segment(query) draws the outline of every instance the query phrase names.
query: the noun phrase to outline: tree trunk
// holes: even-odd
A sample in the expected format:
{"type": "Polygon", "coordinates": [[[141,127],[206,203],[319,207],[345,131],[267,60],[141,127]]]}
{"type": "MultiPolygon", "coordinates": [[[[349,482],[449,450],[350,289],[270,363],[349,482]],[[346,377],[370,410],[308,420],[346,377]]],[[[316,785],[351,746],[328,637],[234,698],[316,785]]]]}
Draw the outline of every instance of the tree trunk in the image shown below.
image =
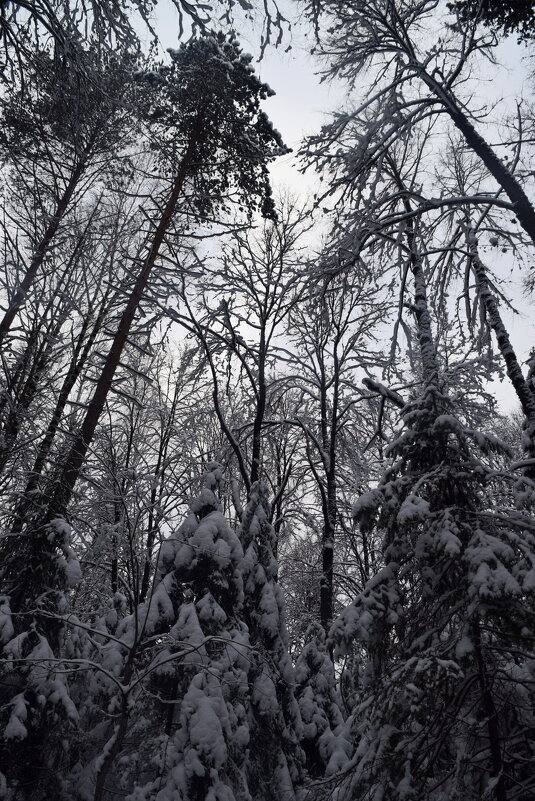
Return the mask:
{"type": "Polygon", "coordinates": [[[320,622],[326,633],[328,633],[333,617],[333,574],[335,531],[336,511],[337,507],[336,500],[336,486],[334,480],[330,475],[327,479],[327,498],[322,535],[322,573],[320,583],[320,622]]]}
{"type": "Polygon", "coordinates": [[[441,103],[455,125],[462,134],[467,144],[482,161],[488,170],[508,196],[514,207],[517,219],[531,239],[535,243],[535,209],[519,182],[501,161],[493,150],[477,131],[457,102],[453,95],[436,81],[420,64],[414,62],[410,65],[415,68],[421,78],[441,103]]]}
{"type": "Polygon", "coordinates": [[[148,594],[151,574],[154,566],[152,554],[159,530],[162,514],[159,510],[159,504],[164,487],[165,477],[165,469],[169,444],[179,398],[179,382],[175,386],[174,394],[168,420],[162,433],[155,470],[155,475],[159,477],[159,488],[153,487],[151,491],[147,530],[146,553],[139,595],[139,603],[144,602],[148,594]],[[158,505],[158,512],[155,511],[158,505]]]}
{"type": "MultiPolygon", "coordinates": [[[[338,418],[339,366],[337,351],[335,345],[334,361],[333,398],[327,444],[329,457],[326,473],[326,503],[322,541],[322,575],[320,587],[320,621],[327,635],[332,622],[333,618],[334,586],[334,550],[338,508],[337,504],[336,459],[336,446],[338,418]]],[[[333,658],[332,648],[328,650],[333,658]]]]}
{"type": "MultiPolygon", "coordinates": [[[[535,459],[535,398],[524,376],[501,316],[498,305],[489,285],[485,266],[479,257],[477,240],[475,234],[469,229],[467,233],[467,241],[471,264],[476,280],[478,295],[485,308],[488,322],[495,334],[499,349],[505,362],[508,375],[519,400],[526,419],[526,433],[529,444],[527,450],[529,459],[535,459]]],[[[526,476],[535,479],[535,463],[526,469],[526,476]]]]}
{"type": "Polygon", "coordinates": [[[15,291],[2,320],[0,322],[0,346],[9,330],[17,313],[24,303],[27,294],[58,230],[61,221],[65,214],[84,171],[92,144],[91,142],[74,169],[63,194],[57,204],[56,209],[48,224],[31,260],[30,264],[21,282],[15,291]]]}
{"type": "Polygon", "coordinates": [[[97,335],[101,328],[104,317],[104,308],[102,308],[80,356],[79,355],[88,324],[83,325],[70,366],[60,391],[55,408],[43,439],[40,444],[28,481],[15,513],[14,521],[11,527],[12,533],[21,533],[33,496],[34,491],[38,488],[39,480],[42,473],[56,434],[62,419],[64,410],[68,400],[70,393],[86,362],[97,335]]]}
{"type": "Polygon", "coordinates": [[[263,326],[261,331],[258,355],[258,391],[255,417],[253,425],[252,444],[251,473],[250,482],[252,486],[260,477],[261,457],[262,435],[262,427],[265,414],[267,393],[265,375],[265,363],[267,352],[265,337],[265,330],[263,326]]]}
{"type": "Polygon", "coordinates": [[[507,797],[503,767],[498,720],[498,715],[490,687],[482,650],[479,621],[476,617],[473,623],[475,652],[477,665],[479,683],[481,691],[482,710],[486,720],[492,768],[492,778],[497,778],[497,782],[494,788],[495,801],[507,801],[507,797]]]}
{"type": "MultiPolygon", "coordinates": [[[[405,233],[409,252],[409,267],[413,276],[414,284],[414,312],[416,318],[424,382],[427,384],[438,378],[439,370],[427,299],[427,285],[423,270],[421,256],[416,245],[416,238],[414,220],[409,217],[405,233]]],[[[389,164],[396,182],[402,193],[406,188],[398,169],[393,159],[389,159],[389,164]]],[[[408,197],[404,196],[403,205],[409,215],[413,210],[408,197]]]]}
{"type": "MultiPolygon", "coordinates": [[[[125,691],[121,700],[121,708],[119,720],[112,735],[105,745],[101,761],[97,773],[93,801],[102,801],[105,791],[106,793],[105,783],[117,755],[121,752],[124,740],[128,730],[128,726],[130,715],[130,699],[125,691]]],[[[123,673],[122,682],[123,687],[127,688],[131,680],[133,673],[134,662],[137,654],[137,643],[131,650],[123,673]]]]}
{"type": "Polygon", "coordinates": [[[414,310],[416,319],[423,371],[424,382],[427,384],[437,379],[438,375],[438,366],[429,310],[427,299],[426,281],[424,276],[421,258],[415,249],[411,247],[410,261],[414,284],[414,310]]]}
{"type": "Polygon", "coordinates": [[[201,124],[199,120],[191,136],[187,149],[173,183],[173,187],[155,232],[151,248],[121,317],[117,330],[80,430],[71,447],[56,483],[56,488],[49,507],[49,517],[62,516],[69,502],[87,452],[91,443],[134,319],[152,271],[184,185],[201,132],[201,124]]]}
{"type": "Polygon", "coordinates": [[[0,474],[4,471],[19,436],[20,425],[24,415],[26,415],[37,394],[40,380],[50,364],[51,356],[55,342],[59,335],[67,312],[63,309],[60,313],[59,319],[50,321],[49,326],[45,331],[41,342],[36,341],[38,330],[30,342],[24,358],[33,359],[29,365],[26,376],[18,394],[15,403],[9,411],[2,430],[2,444],[0,448],[0,474]]]}

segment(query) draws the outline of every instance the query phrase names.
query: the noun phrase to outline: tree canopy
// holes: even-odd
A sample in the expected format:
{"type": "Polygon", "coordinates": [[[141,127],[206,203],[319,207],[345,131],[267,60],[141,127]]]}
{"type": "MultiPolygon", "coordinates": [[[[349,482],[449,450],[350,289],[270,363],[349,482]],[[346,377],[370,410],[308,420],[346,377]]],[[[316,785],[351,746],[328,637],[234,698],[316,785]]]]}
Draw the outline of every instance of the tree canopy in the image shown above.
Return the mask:
{"type": "Polygon", "coordinates": [[[528,40],[533,38],[535,34],[535,4],[530,0],[515,0],[504,2],[500,0],[483,0],[476,2],[469,0],[459,0],[451,5],[452,9],[458,12],[462,21],[473,19],[481,21],[489,27],[507,34],[516,33],[521,40],[528,40]]]}
{"type": "MultiPolygon", "coordinates": [[[[201,3],[173,0],[165,6],[144,0],[26,0],[0,3],[0,155],[3,186],[0,230],[0,797],[4,801],[480,801],[527,801],[535,796],[535,361],[530,313],[535,233],[532,86],[518,79],[514,104],[501,95],[501,62],[531,46],[533,7],[429,0],[317,0],[201,3]],[[291,49],[305,40],[307,67],[335,85],[336,109],[303,135],[293,155],[289,147],[291,107],[272,103],[270,46],[291,49]],[[176,43],[166,52],[159,43],[163,18],[175,25],[176,43]],[[280,157],[291,186],[277,187],[272,167],[280,157]],[[525,40],[499,47],[504,32],[525,40]],[[300,193],[302,171],[313,189],[300,193]],[[268,111],[280,115],[279,134],[268,111]]],[[[297,81],[305,57],[292,55],[286,81],[297,81]]]]}

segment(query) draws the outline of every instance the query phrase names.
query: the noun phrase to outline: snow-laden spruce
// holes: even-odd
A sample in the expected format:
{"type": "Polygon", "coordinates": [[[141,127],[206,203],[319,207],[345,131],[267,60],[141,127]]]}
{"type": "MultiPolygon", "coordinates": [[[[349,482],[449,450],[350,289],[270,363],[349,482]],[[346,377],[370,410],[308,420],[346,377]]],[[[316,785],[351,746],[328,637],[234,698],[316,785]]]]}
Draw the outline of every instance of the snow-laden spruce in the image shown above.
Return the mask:
{"type": "Polygon", "coordinates": [[[343,718],[335,674],[334,666],[326,647],[326,636],[323,628],[318,622],[309,626],[305,638],[305,645],[297,660],[295,669],[296,695],[303,723],[302,736],[302,745],[306,756],[307,772],[311,779],[333,776],[348,766],[351,747],[343,718]]]}
{"type": "Polygon", "coordinates": [[[64,519],[55,519],[35,532],[34,540],[2,566],[1,582],[10,592],[0,597],[0,762],[10,777],[4,797],[7,801],[15,801],[21,792],[33,792],[36,801],[60,794],[63,772],[70,759],[70,739],[78,724],[78,710],[71,697],[68,682],[70,663],[62,657],[64,635],[62,621],[68,610],[68,593],[80,580],[80,567],[71,545],[71,529],[64,519]],[[30,547],[41,556],[39,566],[35,561],[31,582],[31,592],[24,596],[18,571],[28,557],[30,547]],[[55,553],[49,553],[50,543],[54,545],[55,553]],[[26,755],[24,760],[19,757],[19,752],[26,755]]]}
{"type": "Polygon", "coordinates": [[[389,448],[393,464],[376,489],[365,494],[354,506],[355,519],[363,530],[379,529],[384,535],[384,566],[334,623],[330,635],[338,653],[351,653],[356,662],[361,701],[353,713],[352,731],[356,749],[339,799],[414,799],[434,801],[473,801],[487,797],[499,800],[526,799],[535,795],[535,778],[532,767],[535,756],[535,663],[532,654],[535,631],[535,519],[510,507],[515,476],[503,468],[509,455],[497,439],[468,429],[457,416],[437,377],[402,411],[405,428],[389,448]]]}
{"type": "Polygon", "coordinates": [[[103,799],[111,789],[133,801],[260,801],[276,797],[290,801],[295,798],[304,758],[299,745],[301,730],[299,708],[294,697],[294,674],[287,647],[282,594],[276,581],[277,565],[273,555],[274,532],[268,521],[265,491],[255,484],[239,532],[230,527],[217,500],[223,474],[218,463],[209,463],[201,491],[182,526],[161,545],[152,595],[127,616],[119,601],[94,624],[94,641],[101,640],[92,658],[95,669],[90,676],[91,701],[84,705],[87,748],[70,776],[70,789],[83,801],[103,799]]]}
{"type": "Polygon", "coordinates": [[[96,629],[102,631],[102,642],[98,650],[99,668],[91,674],[92,712],[87,707],[88,742],[100,744],[90,755],[85,754],[71,774],[71,786],[82,799],[102,799],[110,788],[132,799],[228,799],[249,797],[242,768],[247,754],[247,673],[250,661],[247,628],[240,619],[243,602],[243,587],[239,567],[244,555],[238,536],[227,524],[216,494],[221,478],[220,466],[209,463],[203,489],[191,505],[186,521],[162,544],[152,593],[132,614],[124,616],[120,603],[97,621],[96,629]],[[101,698],[100,716],[95,710],[95,698],[101,698]]]}
{"type": "MultiPolygon", "coordinates": [[[[223,515],[216,493],[222,477],[220,466],[212,462],[208,467],[203,490],[191,506],[188,518],[176,534],[165,542],[160,552],[159,579],[146,613],[148,632],[165,629],[166,634],[152,660],[150,686],[153,701],[146,714],[154,734],[152,740],[144,739],[144,764],[139,766],[140,775],[154,774],[149,781],[137,782],[129,797],[133,801],[146,799],[191,801],[210,798],[230,801],[249,798],[244,768],[249,737],[246,711],[248,691],[247,674],[250,659],[247,629],[241,619],[243,588],[239,567],[243,554],[240,542],[223,515]]],[[[138,735],[143,736],[144,720],[138,735]]]]}
{"type": "Polygon", "coordinates": [[[250,740],[247,773],[254,801],[269,801],[275,797],[284,801],[293,801],[303,778],[304,757],[299,744],[302,724],[294,692],[295,676],[288,649],[283,592],[277,581],[277,564],[274,554],[276,534],[269,521],[267,491],[262,482],[256,482],[251,488],[249,499],[243,514],[240,536],[244,549],[244,557],[241,567],[244,583],[244,618],[248,628],[252,650],[249,677],[251,692],[249,712],[250,740]]]}

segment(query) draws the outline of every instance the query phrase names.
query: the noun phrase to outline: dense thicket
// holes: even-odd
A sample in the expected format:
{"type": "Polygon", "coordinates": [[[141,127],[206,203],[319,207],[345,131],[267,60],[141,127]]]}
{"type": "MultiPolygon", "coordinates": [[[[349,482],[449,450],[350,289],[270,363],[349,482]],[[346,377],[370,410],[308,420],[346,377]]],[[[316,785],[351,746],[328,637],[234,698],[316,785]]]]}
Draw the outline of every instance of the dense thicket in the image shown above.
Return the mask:
{"type": "Polygon", "coordinates": [[[515,304],[531,301],[511,294],[506,275],[513,270],[529,294],[534,285],[533,112],[526,97],[498,121],[495,96],[477,97],[475,76],[495,65],[498,39],[486,23],[530,37],[529,16],[510,6],[442,4],[435,0],[303,1],[298,10],[327,78],[346,85],[345,106],[300,145],[301,165],[320,175],[314,200],[272,189],[268,165],[288,150],[262,107],[273,91],[258,78],[233,29],[251,24],[259,52],[289,34],[291,9],[226,2],[217,7],[173,0],[179,39],[164,58],[157,54],[158,8],[146,1],[0,3],[2,207],[0,293],[0,798],[6,801],[234,801],[303,800],[527,801],[535,795],[535,360],[529,342],[516,345],[508,327],[515,304]],[[518,408],[510,418],[500,415],[493,392],[500,377],[518,408]]]}

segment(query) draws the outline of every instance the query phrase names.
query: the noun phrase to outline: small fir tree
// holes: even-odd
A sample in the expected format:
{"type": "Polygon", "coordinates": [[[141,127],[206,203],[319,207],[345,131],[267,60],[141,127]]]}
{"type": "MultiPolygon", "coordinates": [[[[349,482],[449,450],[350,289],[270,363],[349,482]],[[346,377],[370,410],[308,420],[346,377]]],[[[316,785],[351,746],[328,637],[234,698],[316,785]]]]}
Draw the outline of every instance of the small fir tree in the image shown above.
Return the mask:
{"type": "Polygon", "coordinates": [[[295,665],[296,695],[303,724],[302,735],[302,745],[306,758],[308,776],[312,778],[324,778],[338,773],[346,767],[350,752],[350,744],[347,738],[336,681],[334,666],[326,647],[326,637],[323,627],[318,623],[312,623],[306,634],[306,643],[295,665]]]}
{"type": "Polygon", "coordinates": [[[240,617],[243,606],[243,587],[240,570],[243,553],[239,539],[225,520],[217,495],[222,476],[220,465],[209,463],[204,488],[191,505],[189,515],[179,530],[162,544],[154,588],[150,598],[118,624],[114,637],[105,645],[101,666],[120,680],[120,691],[107,681],[109,722],[104,746],[85,768],[73,775],[73,781],[96,790],[91,797],[100,798],[106,787],[116,787],[134,801],[178,799],[185,800],[249,798],[243,767],[247,754],[248,730],[246,710],[248,691],[247,673],[250,662],[247,630],[240,617]]]}
{"type": "Polygon", "coordinates": [[[250,489],[249,500],[244,511],[240,533],[244,551],[242,566],[244,585],[244,616],[249,632],[249,641],[253,650],[249,675],[251,694],[249,713],[250,742],[247,769],[249,787],[254,788],[254,801],[266,801],[274,797],[290,801],[295,798],[297,789],[302,781],[303,754],[299,745],[302,723],[294,692],[295,676],[289,653],[283,594],[277,579],[277,563],[275,558],[276,534],[269,520],[269,510],[266,487],[260,482],[255,482],[250,489]]]}

